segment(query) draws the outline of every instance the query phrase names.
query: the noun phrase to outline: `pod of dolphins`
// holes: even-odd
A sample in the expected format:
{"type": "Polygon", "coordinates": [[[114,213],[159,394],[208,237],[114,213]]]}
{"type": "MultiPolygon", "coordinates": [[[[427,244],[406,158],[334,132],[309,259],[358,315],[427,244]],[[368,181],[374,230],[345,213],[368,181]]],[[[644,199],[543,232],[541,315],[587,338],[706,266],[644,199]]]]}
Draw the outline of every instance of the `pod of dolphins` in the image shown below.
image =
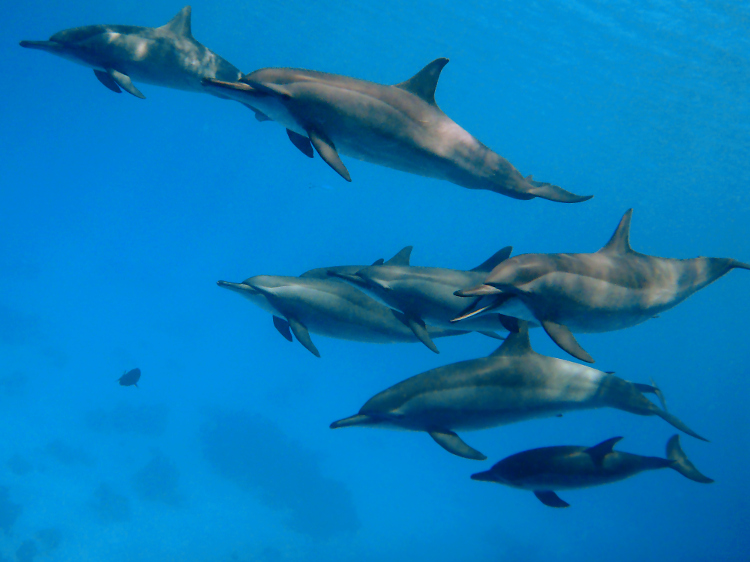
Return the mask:
{"type": "MultiPolygon", "coordinates": [[[[290,342],[295,339],[317,357],[321,356],[310,334],[373,343],[419,342],[435,353],[440,353],[433,339],[476,332],[504,341],[490,356],[447,365],[413,376],[373,396],[354,415],[332,423],[330,427],[368,426],[425,432],[446,451],[466,459],[485,460],[486,456],[463,441],[455,431],[476,430],[575,411],[609,407],[644,416],[657,416],[689,436],[706,440],[667,410],[661,390],[653,384],[634,383],[585,365],[538,354],[530,347],[529,328],[540,327],[563,350],[580,361],[594,363],[572,333],[603,332],[631,327],[663,313],[735,268],[750,269],[750,265],[726,258],[671,259],[640,254],[630,248],[629,235],[632,211],[628,209],[608,243],[595,253],[511,255],[511,247],[502,248],[470,271],[410,265],[411,245],[387,261],[379,259],[372,264],[316,268],[297,277],[260,275],[238,282],[218,281],[218,285],[238,293],[273,315],[273,326],[290,342]],[[654,393],[662,407],[646,398],[654,393]]],[[[466,188],[490,190],[520,200],[539,198],[573,204],[591,199],[521,174],[514,166],[452,121],[435,103],[437,81],[448,60],[437,58],[408,80],[391,86],[333,74],[290,68],[264,68],[246,75],[194,39],[191,30],[191,8],[186,6],[168,24],[155,28],[118,25],[95,25],[64,30],[43,41],[21,41],[20,46],[45,51],[92,68],[98,80],[110,90],[145,98],[132,81],[210,94],[242,103],[253,111],[257,120],[281,123],[294,146],[311,159],[316,153],[345,180],[353,181],[340,154],[398,170],[451,182],[466,188]]],[[[615,437],[593,446],[557,446],[528,450],[508,457],[470,478],[532,491],[548,507],[569,507],[555,492],[616,482],[646,470],[669,468],[698,483],[712,483],[691,464],[675,434],[667,444],[666,458],[648,457],[612,450],[621,437],[615,437]]],[[[121,385],[136,385],[141,373],[137,368],[118,379],[121,385]]]]}

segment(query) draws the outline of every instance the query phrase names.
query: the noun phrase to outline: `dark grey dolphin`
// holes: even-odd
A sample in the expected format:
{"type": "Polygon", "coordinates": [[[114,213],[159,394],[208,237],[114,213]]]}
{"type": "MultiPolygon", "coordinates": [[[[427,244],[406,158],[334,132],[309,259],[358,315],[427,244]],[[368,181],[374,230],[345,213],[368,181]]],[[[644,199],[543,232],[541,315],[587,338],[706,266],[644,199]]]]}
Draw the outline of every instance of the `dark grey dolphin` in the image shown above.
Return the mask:
{"type": "MultiPolygon", "coordinates": [[[[482,282],[496,265],[509,257],[512,247],[505,247],[497,252],[483,263],[469,271],[411,266],[409,262],[412,246],[407,246],[387,262],[366,267],[352,274],[330,271],[330,275],[341,278],[386,305],[404,314],[414,334],[430,348],[436,348],[425,329],[426,324],[447,329],[456,328],[450,321],[466,309],[466,299],[455,295],[455,290],[482,282]]],[[[461,328],[482,332],[507,329],[503,323],[504,317],[498,314],[486,314],[462,322],[461,328]]]]}
{"type": "Polygon", "coordinates": [[[470,477],[474,480],[495,482],[517,488],[533,491],[536,497],[547,506],[560,508],[569,507],[568,503],[558,497],[555,491],[584,488],[620,481],[647,470],[671,468],[689,479],[701,483],[710,483],[714,481],[700,473],[681,449],[678,435],[674,435],[668,442],[666,448],[666,458],[642,456],[613,450],[613,446],[623,437],[614,437],[592,447],[574,446],[559,446],[539,448],[521,452],[500,461],[487,471],[474,474],[470,477]]]}
{"type": "Polygon", "coordinates": [[[461,362],[437,368],[404,380],[369,399],[356,415],[331,423],[331,428],[354,426],[374,426],[427,432],[440,445],[453,454],[470,459],[485,460],[485,456],[462,441],[455,431],[482,429],[537,418],[556,416],[568,411],[610,407],[645,416],[656,415],[689,435],[703,439],[677,418],[648,400],[642,393],[657,393],[654,386],[632,383],[608,373],[575,363],[538,354],[530,346],[527,323],[519,321],[518,332],[512,332],[501,346],[489,357],[461,362]]]}
{"type": "Polygon", "coordinates": [[[136,368],[126,372],[118,379],[120,386],[134,386],[138,389],[137,382],[139,381],[141,374],[140,368],[136,368]]]}
{"type": "Polygon", "coordinates": [[[626,212],[609,242],[595,254],[523,254],[500,263],[479,286],[457,292],[459,296],[475,297],[495,295],[495,300],[455,319],[460,320],[482,313],[493,312],[539,322],[558,346],[578,359],[593,363],[592,357],[577,343],[571,332],[605,332],[637,325],[673,307],[735,268],[750,269],[750,265],[731,259],[702,257],[682,260],[643,255],[632,250],[628,241],[632,209],[626,212]]]}
{"type": "Polygon", "coordinates": [[[393,87],[333,74],[290,68],[265,68],[243,76],[239,82],[205,79],[206,87],[255,108],[260,120],[273,120],[285,127],[293,144],[309,157],[313,157],[313,146],[327,164],[348,181],[352,180],[339,155],[345,154],[361,160],[420,175],[446,180],[467,188],[489,190],[518,199],[542,198],[560,202],[573,203],[587,200],[591,196],[578,196],[551,184],[533,181],[531,176],[525,178],[506,160],[488,148],[455,123],[438,108],[434,96],[439,76],[448,59],[441,58],[432,62],[412,78],[393,87]]]}
{"type": "MultiPolygon", "coordinates": [[[[328,276],[329,269],[343,274],[356,272],[364,266],[342,266],[312,270],[299,277],[267,276],[254,276],[238,284],[219,280],[218,285],[235,291],[273,315],[274,326],[287,340],[292,341],[292,335],[313,354],[320,358],[320,354],[311,339],[310,332],[340,339],[376,343],[418,342],[403,315],[386,307],[344,282],[328,276]]],[[[429,326],[427,330],[431,338],[470,333],[462,330],[436,328],[429,326]]]]}
{"type": "Polygon", "coordinates": [[[151,84],[196,92],[206,92],[201,80],[205,78],[231,81],[239,79],[241,73],[237,68],[196,41],[191,34],[191,7],[186,5],[167,25],[156,28],[121,25],[93,25],[68,29],[52,35],[49,41],[20,41],[21,46],[45,51],[93,69],[96,76],[103,85],[117,93],[124,90],[139,98],[146,98],[133,84],[133,80],[151,84]]]}

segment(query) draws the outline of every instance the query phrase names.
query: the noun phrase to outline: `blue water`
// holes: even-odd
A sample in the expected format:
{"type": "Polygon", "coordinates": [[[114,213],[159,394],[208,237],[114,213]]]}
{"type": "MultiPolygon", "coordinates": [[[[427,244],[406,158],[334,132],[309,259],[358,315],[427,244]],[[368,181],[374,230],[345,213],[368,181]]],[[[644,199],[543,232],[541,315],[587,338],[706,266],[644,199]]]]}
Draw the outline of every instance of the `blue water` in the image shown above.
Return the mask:
{"type": "MultiPolygon", "coordinates": [[[[468,476],[515,452],[548,445],[589,445],[622,434],[621,450],[660,457],[674,429],[658,418],[596,410],[465,434],[467,442],[490,456],[483,464],[449,455],[423,434],[356,428],[329,431],[328,423],[354,413],[371,395],[429,368],[490,354],[496,343],[477,334],[439,340],[440,356],[417,344],[369,345],[315,336],[322,359],[278,336],[267,313],[215,284],[218,279],[239,281],[256,274],[297,275],[314,267],[369,263],[413,244],[412,264],[467,269],[480,263],[502,246],[513,245],[516,252],[593,252],[607,241],[624,211],[633,206],[632,246],[643,253],[684,258],[702,255],[750,260],[750,54],[748,5],[732,2],[510,2],[382,1],[194,2],[192,31],[197,39],[246,72],[271,65],[310,68],[387,83],[401,82],[440,55],[451,58],[437,86],[437,102],[449,116],[525,173],[595,199],[578,205],[517,201],[344,158],[354,181],[348,185],[320,160],[302,157],[277,124],[257,122],[248,110],[233,102],[138,83],[147,100],[111,93],[83,66],[17,46],[20,39],[44,39],[64,28],[97,23],[162,26],[183,6],[165,1],[112,3],[31,1],[7,5],[2,21],[0,290],[0,560],[117,561],[579,560],[747,560],[750,544],[748,328],[750,277],[738,269],[654,321],[623,331],[579,337],[600,368],[637,382],[658,381],[674,413],[712,442],[681,439],[688,456],[716,484],[699,485],[670,470],[649,472],[616,484],[560,494],[572,508],[551,510],[527,492],[470,480],[468,476]],[[139,389],[119,387],[114,379],[135,366],[143,370],[139,389]]],[[[540,353],[565,357],[543,334],[533,333],[531,342],[540,353]]]]}

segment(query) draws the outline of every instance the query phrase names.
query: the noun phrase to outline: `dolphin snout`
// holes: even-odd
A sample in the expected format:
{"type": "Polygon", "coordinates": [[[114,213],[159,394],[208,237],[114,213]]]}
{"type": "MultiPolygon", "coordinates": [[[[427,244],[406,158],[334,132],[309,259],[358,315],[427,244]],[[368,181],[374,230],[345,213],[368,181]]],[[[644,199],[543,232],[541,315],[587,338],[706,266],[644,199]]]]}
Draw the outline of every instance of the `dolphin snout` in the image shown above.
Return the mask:
{"type": "Polygon", "coordinates": [[[484,481],[494,481],[494,480],[490,471],[486,471],[484,472],[476,473],[471,475],[471,479],[473,480],[484,481]]]}
{"type": "Polygon", "coordinates": [[[21,47],[34,49],[45,50],[60,50],[64,47],[60,43],[53,41],[30,41],[25,40],[18,42],[21,47]]]}

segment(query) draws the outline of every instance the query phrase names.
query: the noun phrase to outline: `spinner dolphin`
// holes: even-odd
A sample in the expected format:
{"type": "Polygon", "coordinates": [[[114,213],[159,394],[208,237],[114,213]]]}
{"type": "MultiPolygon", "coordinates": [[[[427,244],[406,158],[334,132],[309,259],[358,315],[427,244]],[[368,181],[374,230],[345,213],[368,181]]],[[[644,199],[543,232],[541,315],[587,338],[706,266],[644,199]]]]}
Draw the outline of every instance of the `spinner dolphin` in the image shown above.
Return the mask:
{"type": "Polygon", "coordinates": [[[352,426],[371,426],[427,432],[437,443],[449,452],[468,459],[485,460],[485,456],[462,441],[455,430],[477,430],[531,419],[555,416],[570,411],[609,407],[644,416],[657,415],[675,427],[696,438],[703,439],[672,414],[658,407],[642,393],[658,393],[659,389],[648,385],[631,383],[613,375],[579,364],[538,354],[530,346],[527,323],[518,321],[518,331],[511,333],[503,344],[489,357],[465,361],[433,369],[405,380],[372,397],[356,415],[331,423],[331,429],[352,426]]]}
{"type": "Polygon", "coordinates": [[[621,329],[639,324],[670,309],[735,268],[750,269],[750,265],[732,259],[716,258],[671,259],[641,254],[630,248],[629,235],[632,209],[626,212],[609,242],[595,254],[522,254],[504,261],[492,271],[482,284],[456,293],[465,297],[485,297],[485,302],[455,319],[459,327],[461,320],[488,312],[499,313],[539,323],[558,346],[580,360],[593,363],[593,359],[578,343],[571,332],[603,332],[621,329]],[[485,305],[488,296],[495,296],[494,300],[485,305]]]}
{"type": "Polygon", "coordinates": [[[186,5],[168,24],[156,28],[122,25],[93,25],[68,29],[52,35],[48,41],[21,41],[20,46],[28,48],[42,50],[93,69],[98,80],[107,88],[117,93],[123,90],[139,98],[146,98],[134,84],[133,80],[156,85],[196,92],[207,92],[201,83],[204,78],[232,81],[240,78],[241,72],[228,62],[208,49],[193,38],[191,30],[191,7],[186,5]]]}
{"type": "Polygon", "coordinates": [[[687,457],[681,448],[678,435],[674,435],[668,442],[666,448],[666,458],[642,456],[613,450],[614,445],[623,437],[614,437],[592,447],[572,446],[559,446],[539,448],[515,454],[496,463],[490,470],[471,475],[473,480],[494,482],[517,488],[532,491],[541,502],[550,507],[569,507],[568,503],[557,496],[556,491],[584,488],[620,481],[645,471],[666,468],[671,468],[687,478],[700,483],[710,483],[714,481],[701,474],[687,457]]]}
{"type": "Polygon", "coordinates": [[[448,59],[441,58],[432,62],[410,79],[393,87],[333,74],[292,68],[264,68],[246,75],[234,82],[208,78],[204,82],[208,89],[234,99],[254,108],[259,121],[273,120],[285,127],[292,143],[309,158],[314,156],[313,147],[328,165],[349,182],[351,177],[339,154],[415,174],[449,181],[467,188],[488,190],[518,199],[541,198],[559,202],[573,203],[587,200],[591,196],[578,196],[552,184],[534,181],[530,176],[524,178],[512,164],[488,148],[454,122],[438,108],[434,96],[439,76],[448,59]]]}

